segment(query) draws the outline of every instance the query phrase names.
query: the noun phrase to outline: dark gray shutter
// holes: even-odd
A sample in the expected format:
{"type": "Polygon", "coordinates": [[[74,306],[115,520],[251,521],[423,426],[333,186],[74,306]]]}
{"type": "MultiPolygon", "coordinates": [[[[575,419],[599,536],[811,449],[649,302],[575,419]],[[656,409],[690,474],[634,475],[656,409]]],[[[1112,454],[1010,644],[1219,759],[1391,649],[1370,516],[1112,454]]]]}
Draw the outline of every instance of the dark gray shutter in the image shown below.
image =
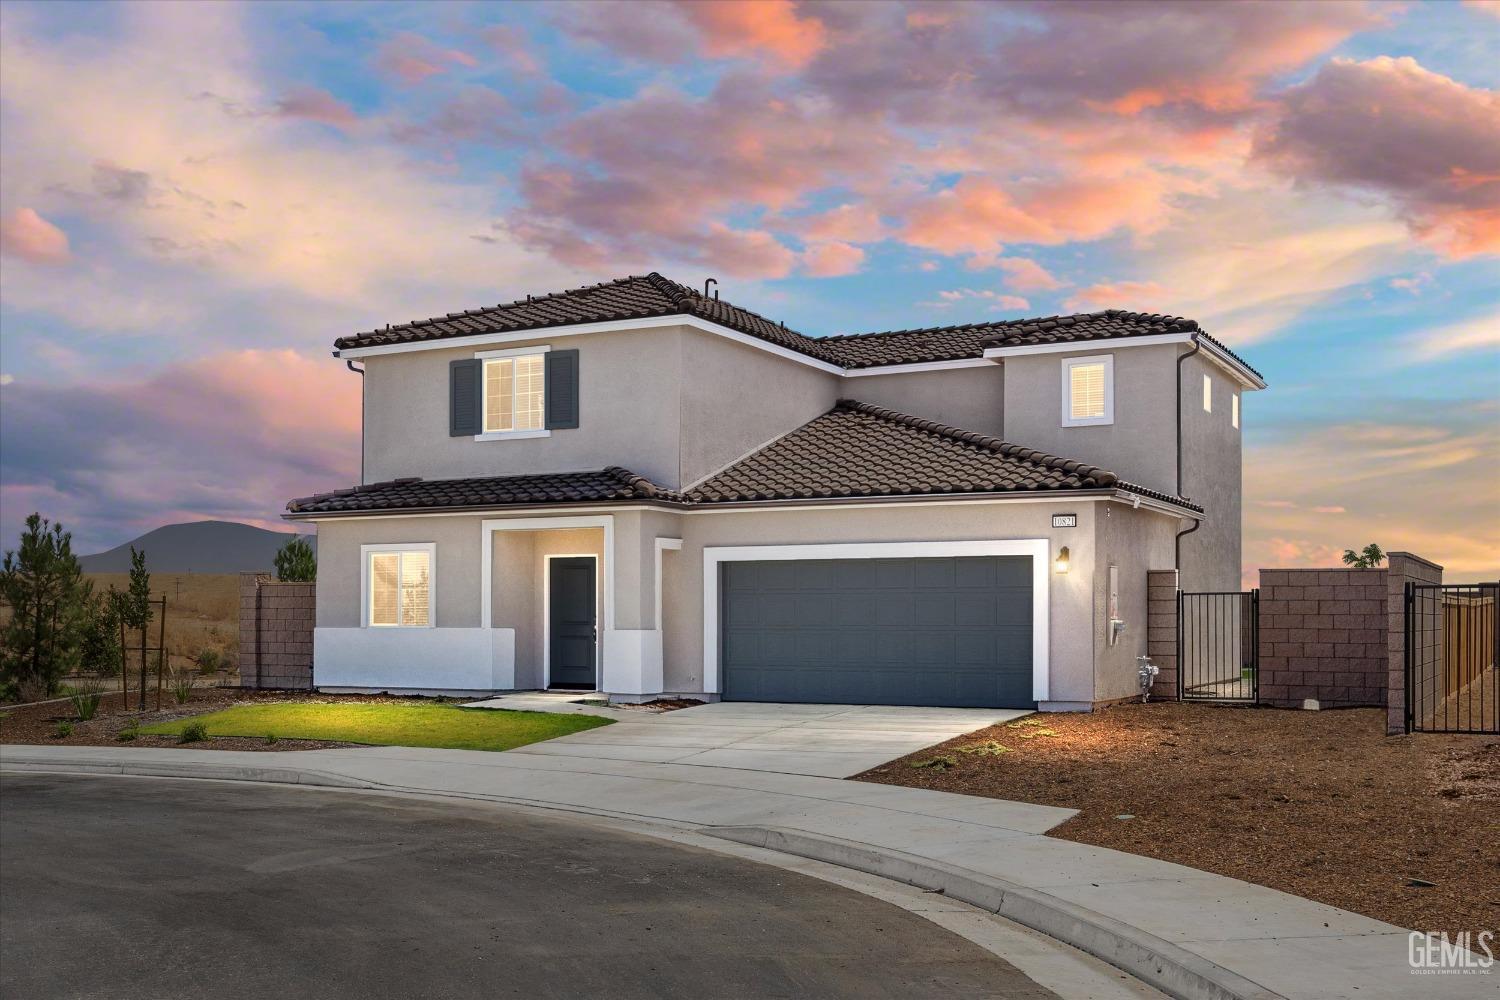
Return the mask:
{"type": "Polygon", "coordinates": [[[545,356],[545,425],[547,429],[569,429],[579,427],[579,351],[576,349],[549,351],[545,356]]]}
{"type": "Polygon", "coordinates": [[[482,426],[482,393],[483,362],[479,359],[463,359],[450,362],[450,436],[472,436],[480,433],[482,426]]]}

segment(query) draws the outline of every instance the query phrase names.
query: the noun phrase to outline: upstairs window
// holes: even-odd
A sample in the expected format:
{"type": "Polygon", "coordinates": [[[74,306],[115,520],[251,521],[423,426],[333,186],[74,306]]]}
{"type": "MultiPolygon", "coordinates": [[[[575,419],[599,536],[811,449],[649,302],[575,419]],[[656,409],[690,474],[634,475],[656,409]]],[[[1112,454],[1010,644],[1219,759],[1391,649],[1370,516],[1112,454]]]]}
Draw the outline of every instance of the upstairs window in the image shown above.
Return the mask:
{"type": "Polygon", "coordinates": [[[435,546],[431,544],[414,544],[397,547],[364,546],[364,588],[366,595],[366,624],[371,627],[430,627],[433,623],[433,569],[435,546]]]}
{"type": "Polygon", "coordinates": [[[545,378],[544,365],[545,355],[538,353],[488,358],[484,361],[484,415],[483,432],[487,434],[521,431],[538,431],[544,429],[545,378]]]}
{"type": "Polygon", "coordinates": [[[1062,363],[1062,426],[1084,426],[1109,424],[1113,422],[1113,356],[1106,355],[1068,359],[1062,363]]]}
{"type": "Polygon", "coordinates": [[[1212,413],[1212,380],[1210,376],[1206,374],[1203,377],[1203,408],[1205,412],[1212,413]]]}

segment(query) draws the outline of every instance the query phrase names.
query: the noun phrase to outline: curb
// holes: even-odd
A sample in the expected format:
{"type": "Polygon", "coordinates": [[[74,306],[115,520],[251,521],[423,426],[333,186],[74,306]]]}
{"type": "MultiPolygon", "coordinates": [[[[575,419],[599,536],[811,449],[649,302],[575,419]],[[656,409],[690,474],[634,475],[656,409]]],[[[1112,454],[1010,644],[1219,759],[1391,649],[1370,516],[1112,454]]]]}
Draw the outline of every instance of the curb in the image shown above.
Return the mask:
{"type": "Polygon", "coordinates": [[[54,761],[0,760],[0,770],[33,773],[112,774],[157,777],[191,778],[378,790],[388,787],[376,783],[331,774],[284,768],[198,763],[176,765],[161,763],[106,762],[96,760],[54,761]]]}
{"type": "Polygon", "coordinates": [[[937,892],[1019,923],[1087,953],[1180,1000],[1287,1000],[1284,996],[1167,941],[1125,923],[1042,892],[946,864],[892,850],[780,828],[747,826],[700,829],[705,834],[738,843],[833,864],[937,892]]]}

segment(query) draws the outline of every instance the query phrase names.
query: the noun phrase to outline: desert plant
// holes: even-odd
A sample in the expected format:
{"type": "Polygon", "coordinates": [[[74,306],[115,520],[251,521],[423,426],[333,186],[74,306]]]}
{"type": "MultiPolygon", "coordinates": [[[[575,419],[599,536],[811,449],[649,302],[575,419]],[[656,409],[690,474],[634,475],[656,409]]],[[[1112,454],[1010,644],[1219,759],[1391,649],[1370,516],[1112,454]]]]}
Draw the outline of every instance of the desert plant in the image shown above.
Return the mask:
{"type": "Polygon", "coordinates": [[[199,673],[203,675],[210,675],[224,669],[225,658],[219,649],[206,647],[198,655],[196,661],[199,673]]]}
{"type": "Polygon", "coordinates": [[[1385,559],[1385,554],[1376,543],[1370,543],[1357,553],[1352,549],[1346,549],[1342,558],[1344,563],[1354,569],[1368,569],[1378,567],[1385,559]]]}
{"type": "Polygon", "coordinates": [[[194,687],[195,680],[193,674],[187,671],[180,671],[173,669],[169,677],[169,687],[174,698],[178,704],[184,704],[190,700],[194,687]]]}
{"type": "Polygon", "coordinates": [[[73,728],[70,722],[64,721],[58,723],[53,733],[53,738],[58,739],[66,738],[72,734],[73,728]]]}
{"type": "Polygon", "coordinates": [[[88,721],[96,717],[105,686],[103,679],[95,676],[84,676],[74,687],[68,698],[80,721],[88,721]]]}
{"type": "Polygon", "coordinates": [[[185,724],[179,736],[179,743],[190,743],[203,741],[208,737],[207,725],[200,721],[194,721],[185,724]]]}
{"type": "Polygon", "coordinates": [[[288,541],[276,554],[274,562],[278,581],[285,582],[314,582],[316,578],[316,558],[311,544],[300,535],[288,541]]]}
{"type": "Polygon", "coordinates": [[[279,739],[274,733],[267,733],[264,738],[265,745],[275,745],[279,739]]]}
{"type": "Polygon", "coordinates": [[[124,742],[134,741],[139,735],[140,724],[139,719],[132,718],[120,732],[116,736],[117,741],[124,742]]]}
{"type": "Polygon", "coordinates": [[[35,513],[27,518],[18,549],[5,554],[0,573],[0,599],[10,610],[9,618],[0,629],[0,677],[15,684],[24,700],[38,700],[54,693],[61,678],[76,669],[79,663],[80,627],[91,588],[71,550],[71,534],[35,513]]]}

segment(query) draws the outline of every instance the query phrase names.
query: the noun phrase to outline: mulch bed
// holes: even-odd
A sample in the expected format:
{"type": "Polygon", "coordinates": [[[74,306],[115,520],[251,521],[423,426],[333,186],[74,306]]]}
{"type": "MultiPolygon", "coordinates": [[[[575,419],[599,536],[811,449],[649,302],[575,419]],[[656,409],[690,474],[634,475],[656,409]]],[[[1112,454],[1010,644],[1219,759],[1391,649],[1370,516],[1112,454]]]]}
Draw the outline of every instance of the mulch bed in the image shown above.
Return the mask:
{"type": "Polygon", "coordinates": [[[80,745],[136,747],[186,747],[194,749],[253,751],[284,751],[334,748],[360,745],[344,742],[281,738],[270,744],[262,737],[213,737],[188,744],[180,744],[176,737],[139,734],[133,740],[121,741],[118,736],[136,719],[141,727],[223,709],[245,702],[401,703],[431,703],[439,699],[376,695],[332,695],[216,687],[196,689],[188,702],[179,705],[169,693],[163,697],[161,711],[156,710],[155,691],[148,693],[146,712],[136,711],[138,694],[132,692],[127,705],[117,691],[105,696],[94,719],[80,722],[70,702],[64,701],[0,709],[0,743],[43,745],[80,745]],[[70,724],[70,735],[57,737],[59,723],[70,724]]]}
{"type": "Polygon", "coordinates": [[[856,776],[862,780],[1082,809],[1049,835],[1166,860],[1287,891],[1415,930],[1478,931],[1500,927],[1500,738],[1481,736],[1384,736],[1385,712],[1377,709],[1309,712],[1168,703],[1122,705],[1092,714],[1041,715],[975,732],[856,776]]]}

